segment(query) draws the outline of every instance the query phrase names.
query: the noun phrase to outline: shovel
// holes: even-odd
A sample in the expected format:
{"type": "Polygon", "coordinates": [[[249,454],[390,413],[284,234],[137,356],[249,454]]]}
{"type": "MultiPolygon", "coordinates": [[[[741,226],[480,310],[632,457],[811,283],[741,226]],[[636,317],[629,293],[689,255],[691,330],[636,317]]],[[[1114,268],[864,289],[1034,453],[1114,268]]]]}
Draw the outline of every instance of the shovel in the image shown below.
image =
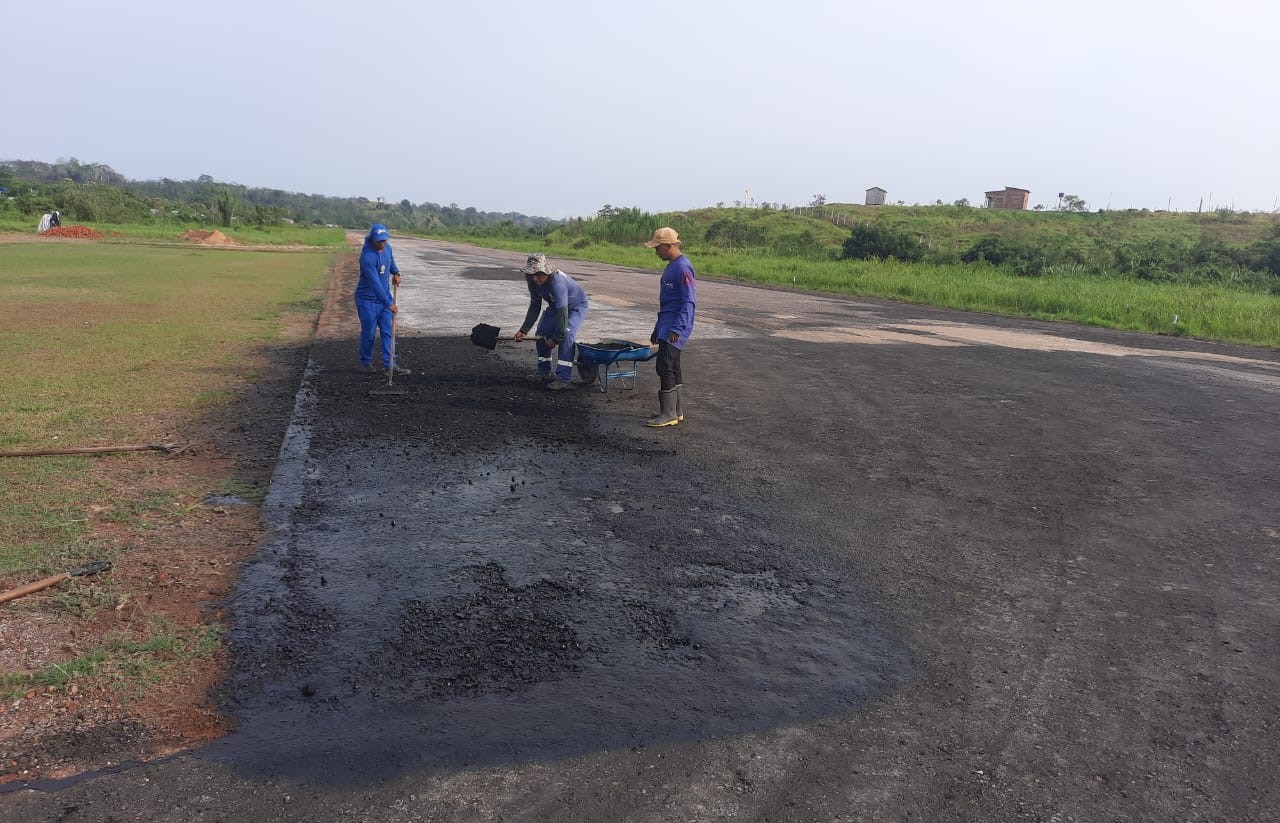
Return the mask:
{"type": "Polygon", "coordinates": [[[109,561],[95,560],[65,572],[39,580],[25,586],[0,593],[0,603],[4,603],[44,589],[56,585],[74,577],[86,576],[109,570],[112,566],[109,561]]]}
{"type": "Polygon", "coordinates": [[[544,339],[539,337],[526,337],[521,341],[517,341],[512,337],[500,338],[501,328],[485,324],[478,324],[471,330],[470,341],[475,345],[488,350],[495,350],[497,342],[501,339],[510,342],[537,341],[544,339]]]}

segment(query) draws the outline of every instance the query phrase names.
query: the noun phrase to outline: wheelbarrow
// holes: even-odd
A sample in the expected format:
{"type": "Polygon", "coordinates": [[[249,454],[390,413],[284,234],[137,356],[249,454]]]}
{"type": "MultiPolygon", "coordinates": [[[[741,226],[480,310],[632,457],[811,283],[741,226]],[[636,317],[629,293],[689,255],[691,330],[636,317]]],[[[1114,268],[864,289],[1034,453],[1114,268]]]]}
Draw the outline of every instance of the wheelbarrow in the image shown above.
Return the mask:
{"type": "Polygon", "coordinates": [[[635,389],[638,372],[638,363],[653,359],[657,355],[656,347],[626,340],[606,339],[591,345],[577,343],[577,357],[580,377],[586,382],[599,382],[601,392],[607,392],[611,383],[617,383],[622,389],[635,389]]]}

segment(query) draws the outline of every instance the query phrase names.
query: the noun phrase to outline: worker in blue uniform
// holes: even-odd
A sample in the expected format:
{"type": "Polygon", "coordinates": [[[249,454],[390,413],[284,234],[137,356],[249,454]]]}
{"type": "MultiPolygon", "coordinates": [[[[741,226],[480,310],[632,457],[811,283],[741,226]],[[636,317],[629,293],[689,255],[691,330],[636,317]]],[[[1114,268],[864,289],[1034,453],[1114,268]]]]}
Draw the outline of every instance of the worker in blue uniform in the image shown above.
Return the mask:
{"type": "Polygon", "coordinates": [[[530,296],[529,308],[520,329],[513,337],[518,341],[526,338],[536,319],[537,370],[532,379],[540,381],[549,381],[548,389],[556,391],[572,388],[572,374],[576,352],[576,336],[588,311],[589,303],[585,290],[567,274],[550,266],[544,253],[529,255],[523,270],[530,296]],[[543,302],[548,307],[542,312],[543,302]],[[557,352],[553,361],[553,348],[557,352]]]}
{"type": "Polygon", "coordinates": [[[381,372],[372,364],[375,335],[381,334],[382,361],[385,369],[394,370],[395,375],[408,375],[410,371],[394,362],[392,342],[394,316],[399,310],[391,287],[400,284],[400,274],[389,243],[389,232],[385,225],[375,222],[366,236],[359,259],[360,277],[354,294],[356,307],[361,326],[359,353],[362,371],[381,372]]]}
{"type": "Polygon", "coordinates": [[[666,427],[676,425],[684,420],[683,395],[682,353],[693,331],[696,309],[696,275],[691,263],[684,254],[678,233],[672,227],[663,227],[656,230],[645,246],[654,249],[658,257],[666,263],[660,281],[660,295],[658,316],[649,341],[658,348],[656,370],[660,380],[659,402],[660,412],[645,423],[651,427],[666,427]]]}

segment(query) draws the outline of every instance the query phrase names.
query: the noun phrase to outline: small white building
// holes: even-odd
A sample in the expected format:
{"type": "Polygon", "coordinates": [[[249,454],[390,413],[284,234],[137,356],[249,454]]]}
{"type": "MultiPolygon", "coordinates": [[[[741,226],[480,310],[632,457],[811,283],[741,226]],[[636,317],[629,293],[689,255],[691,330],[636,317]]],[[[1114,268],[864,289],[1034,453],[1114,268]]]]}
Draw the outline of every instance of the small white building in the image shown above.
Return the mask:
{"type": "Polygon", "coordinates": [[[865,205],[884,205],[887,193],[887,191],[879,187],[872,187],[866,190],[865,201],[865,205]]]}

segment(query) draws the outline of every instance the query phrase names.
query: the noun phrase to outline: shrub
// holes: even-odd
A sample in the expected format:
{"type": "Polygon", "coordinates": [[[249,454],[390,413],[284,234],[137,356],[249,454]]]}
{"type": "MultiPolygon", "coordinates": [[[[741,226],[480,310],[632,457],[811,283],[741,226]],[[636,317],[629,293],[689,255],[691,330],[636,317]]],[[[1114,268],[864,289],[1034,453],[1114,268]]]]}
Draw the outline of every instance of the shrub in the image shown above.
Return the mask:
{"type": "Polygon", "coordinates": [[[750,246],[763,246],[766,241],[766,234],[762,227],[740,220],[732,218],[725,218],[711,223],[707,228],[705,234],[705,242],[728,248],[740,248],[750,246]]]}
{"type": "Polygon", "coordinates": [[[1268,238],[1258,241],[1248,247],[1244,255],[1246,263],[1250,268],[1269,272],[1273,275],[1280,276],[1280,226],[1276,226],[1268,238]]]}
{"type": "Polygon", "coordinates": [[[907,262],[919,261],[923,256],[924,248],[913,236],[893,229],[875,224],[861,224],[853,229],[850,236],[842,245],[842,256],[846,259],[866,260],[873,259],[882,260],[892,258],[907,262]]]}
{"type": "Polygon", "coordinates": [[[1002,265],[1015,262],[1022,257],[1021,250],[999,237],[989,236],[980,239],[961,255],[962,262],[969,263],[984,261],[993,265],[1002,265]]]}

